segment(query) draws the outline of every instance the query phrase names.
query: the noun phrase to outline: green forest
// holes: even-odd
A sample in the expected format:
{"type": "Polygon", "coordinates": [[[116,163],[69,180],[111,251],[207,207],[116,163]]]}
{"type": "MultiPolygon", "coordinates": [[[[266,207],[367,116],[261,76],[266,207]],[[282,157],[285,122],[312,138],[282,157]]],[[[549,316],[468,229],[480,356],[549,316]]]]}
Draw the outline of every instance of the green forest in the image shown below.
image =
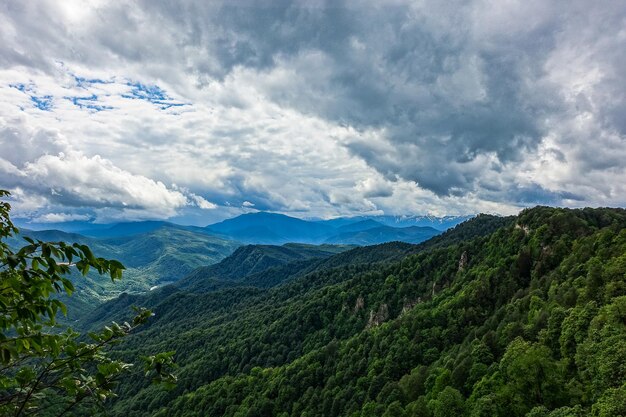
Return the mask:
{"type": "Polygon", "coordinates": [[[358,249],[315,264],[305,274],[294,272],[292,280],[268,290],[236,286],[204,292],[169,290],[142,301],[156,312],[152,322],[120,346],[119,355],[129,356],[162,348],[177,350],[179,384],[171,391],[149,385],[138,376],[120,385],[119,399],[111,405],[110,415],[215,416],[564,416],[626,416],[626,211],[608,209],[567,210],[538,207],[507,219],[482,216],[461,225],[432,242],[409,248],[410,254],[393,244],[358,249]],[[357,256],[364,251],[378,254],[377,262],[368,262],[368,256],[357,256]]]}
{"type": "Polygon", "coordinates": [[[149,308],[154,315],[108,351],[113,360],[128,361],[156,352],[175,351],[177,384],[151,384],[142,367],[134,367],[114,385],[115,396],[108,398],[100,409],[87,402],[74,408],[75,415],[140,416],[404,416],[409,417],[484,416],[531,417],[626,416],[626,209],[566,209],[535,207],[512,217],[480,215],[422,244],[391,243],[366,247],[246,246],[214,266],[200,268],[178,282],[144,294],[123,294],[85,315],[74,327],[85,332],[132,318],[132,306],[149,308]]]}

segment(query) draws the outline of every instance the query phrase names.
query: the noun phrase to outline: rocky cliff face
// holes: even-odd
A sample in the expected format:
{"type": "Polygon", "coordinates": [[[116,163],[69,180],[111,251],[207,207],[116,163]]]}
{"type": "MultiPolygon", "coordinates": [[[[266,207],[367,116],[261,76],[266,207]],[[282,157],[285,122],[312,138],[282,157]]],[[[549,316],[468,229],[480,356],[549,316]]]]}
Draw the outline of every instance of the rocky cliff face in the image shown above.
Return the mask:
{"type": "Polygon", "coordinates": [[[468,260],[468,255],[466,251],[464,251],[461,256],[459,260],[458,269],[460,271],[464,269],[467,266],[469,259],[468,260]]]}
{"type": "Polygon", "coordinates": [[[371,310],[368,322],[366,328],[370,328],[378,326],[384,322],[389,318],[389,312],[387,304],[383,303],[379,307],[377,311],[371,310]]]}
{"type": "Polygon", "coordinates": [[[365,303],[364,302],[364,298],[361,296],[359,296],[356,301],[355,304],[354,309],[354,313],[356,313],[364,308],[365,303]]]}

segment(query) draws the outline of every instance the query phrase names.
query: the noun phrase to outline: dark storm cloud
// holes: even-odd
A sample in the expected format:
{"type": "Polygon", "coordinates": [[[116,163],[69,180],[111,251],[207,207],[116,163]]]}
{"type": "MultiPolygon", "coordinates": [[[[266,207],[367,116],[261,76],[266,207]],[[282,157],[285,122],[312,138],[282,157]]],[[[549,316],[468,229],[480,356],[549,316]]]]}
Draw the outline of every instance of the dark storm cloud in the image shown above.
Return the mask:
{"type": "Polygon", "coordinates": [[[546,189],[537,184],[529,184],[531,185],[520,187],[516,187],[508,191],[514,196],[516,200],[528,205],[549,205],[560,204],[564,200],[583,201],[585,197],[567,192],[555,192],[546,189]]]}
{"type": "MultiPolygon", "coordinates": [[[[479,177],[497,172],[497,167],[519,161],[525,152],[533,151],[549,131],[545,119],[562,117],[566,109],[558,86],[546,78],[545,65],[564,33],[568,34],[580,20],[594,30],[601,30],[579,15],[584,12],[584,3],[562,3],[516,17],[516,10],[483,20],[480,14],[490,12],[479,3],[457,2],[444,5],[431,3],[422,8],[400,3],[388,5],[359,2],[323,2],[316,4],[283,1],[254,5],[250,2],[238,2],[206,8],[197,4],[146,3],[146,8],[178,23],[185,41],[212,51],[220,66],[213,66],[212,75],[223,76],[239,66],[267,72],[280,65],[292,68],[294,79],[268,85],[265,92],[271,99],[283,105],[362,129],[384,127],[390,151],[382,155],[366,141],[347,144],[350,150],[391,179],[397,174],[441,195],[476,191],[479,177]],[[483,155],[494,155],[498,163],[483,165],[476,160],[483,155]],[[528,19],[520,30],[518,19],[528,19]],[[500,25],[495,31],[482,26],[500,25]]],[[[622,97],[604,116],[605,122],[623,132],[623,118],[619,117],[624,101],[622,97]]],[[[624,16],[622,8],[602,4],[608,11],[624,16]]]]}

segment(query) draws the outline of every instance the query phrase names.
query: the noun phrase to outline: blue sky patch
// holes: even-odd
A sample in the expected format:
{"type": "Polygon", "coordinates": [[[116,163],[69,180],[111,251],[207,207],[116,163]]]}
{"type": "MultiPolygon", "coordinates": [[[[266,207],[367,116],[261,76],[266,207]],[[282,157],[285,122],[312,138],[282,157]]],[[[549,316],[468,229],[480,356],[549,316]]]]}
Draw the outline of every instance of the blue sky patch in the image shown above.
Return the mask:
{"type": "Polygon", "coordinates": [[[139,82],[129,82],[126,84],[132,88],[130,95],[123,95],[124,98],[141,99],[146,100],[152,102],[156,101],[171,100],[164,90],[159,87],[155,85],[149,85],[143,84],[139,82]]]}
{"type": "Polygon", "coordinates": [[[165,110],[170,108],[173,107],[179,107],[184,106],[189,104],[183,103],[178,103],[162,102],[156,101],[152,103],[159,105],[159,107],[161,110],[165,110]]]}
{"type": "Polygon", "coordinates": [[[97,112],[105,110],[110,110],[114,107],[98,104],[98,97],[95,93],[90,96],[85,97],[75,96],[73,97],[69,96],[63,97],[72,102],[76,106],[82,109],[92,110],[97,112]]]}
{"type": "Polygon", "coordinates": [[[17,83],[13,84],[9,84],[10,88],[14,88],[22,92],[25,92],[30,90],[30,87],[27,87],[25,84],[21,83],[17,83]]]}
{"type": "Polygon", "coordinates": [[[51,95],[46,95],[44,96],[30,96],[31,101],[32,101],[37,108],[44,111],[50,111],[52,107],[52,105],[53,99],[51,95]]]}
{"type": "Polygon", "coordinates": [[[26,85],[22,83],[16,83],[14,84],[9,84],[9,87],[14,88],[28,95],[31,101],[35,107],[41,110],[45,111],[49,111],[52,109],[53,101],[53,96],[49,95],[38,96],[34,94],[32,94],[34,89],[31,85],[26,85]]]}
{"type": "Polygon", "coordinates": [[[179,107],[187,105],[189,104],[177,102],[166,93],[163,89],[156,85],[149,85],[138,82],[128,82],[126,84],[132,88],[129,94],[123,94],[122,97],[129,99],[137,99],[147,101],[158,106],[162,111],[173,107],[179,107]]]}
{"type": "Polygon", "coordinates": [[[89,87],[94,84],[109,84],[113,82],[114,81],[109,81],[101,79],[96,78],[92,78],[90,79],[85,77],[81,77],[76,75],[71,75],[73,76],[77,86],[81,88],[85,88],[89,87]]]}

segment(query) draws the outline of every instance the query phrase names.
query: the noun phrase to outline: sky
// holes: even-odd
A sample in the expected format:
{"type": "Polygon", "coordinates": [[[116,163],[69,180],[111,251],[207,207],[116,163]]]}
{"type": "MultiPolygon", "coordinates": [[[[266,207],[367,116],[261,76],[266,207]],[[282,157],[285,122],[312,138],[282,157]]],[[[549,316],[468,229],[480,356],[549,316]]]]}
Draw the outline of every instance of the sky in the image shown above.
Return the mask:
{"type": "Polygon", "coordinates": [[[620,1],[539,0],[389,1],[146,1],[0,0],[0,188],[11,190],[12,216],[27,222],[93,221],[98,223],[164,218],[184,223],[205,224],[245,212],[267,210],[304,218],[386,214],[464,215],[481,212],[511,214],[529,206],[626,206],[626,6],[620,1]]]}

